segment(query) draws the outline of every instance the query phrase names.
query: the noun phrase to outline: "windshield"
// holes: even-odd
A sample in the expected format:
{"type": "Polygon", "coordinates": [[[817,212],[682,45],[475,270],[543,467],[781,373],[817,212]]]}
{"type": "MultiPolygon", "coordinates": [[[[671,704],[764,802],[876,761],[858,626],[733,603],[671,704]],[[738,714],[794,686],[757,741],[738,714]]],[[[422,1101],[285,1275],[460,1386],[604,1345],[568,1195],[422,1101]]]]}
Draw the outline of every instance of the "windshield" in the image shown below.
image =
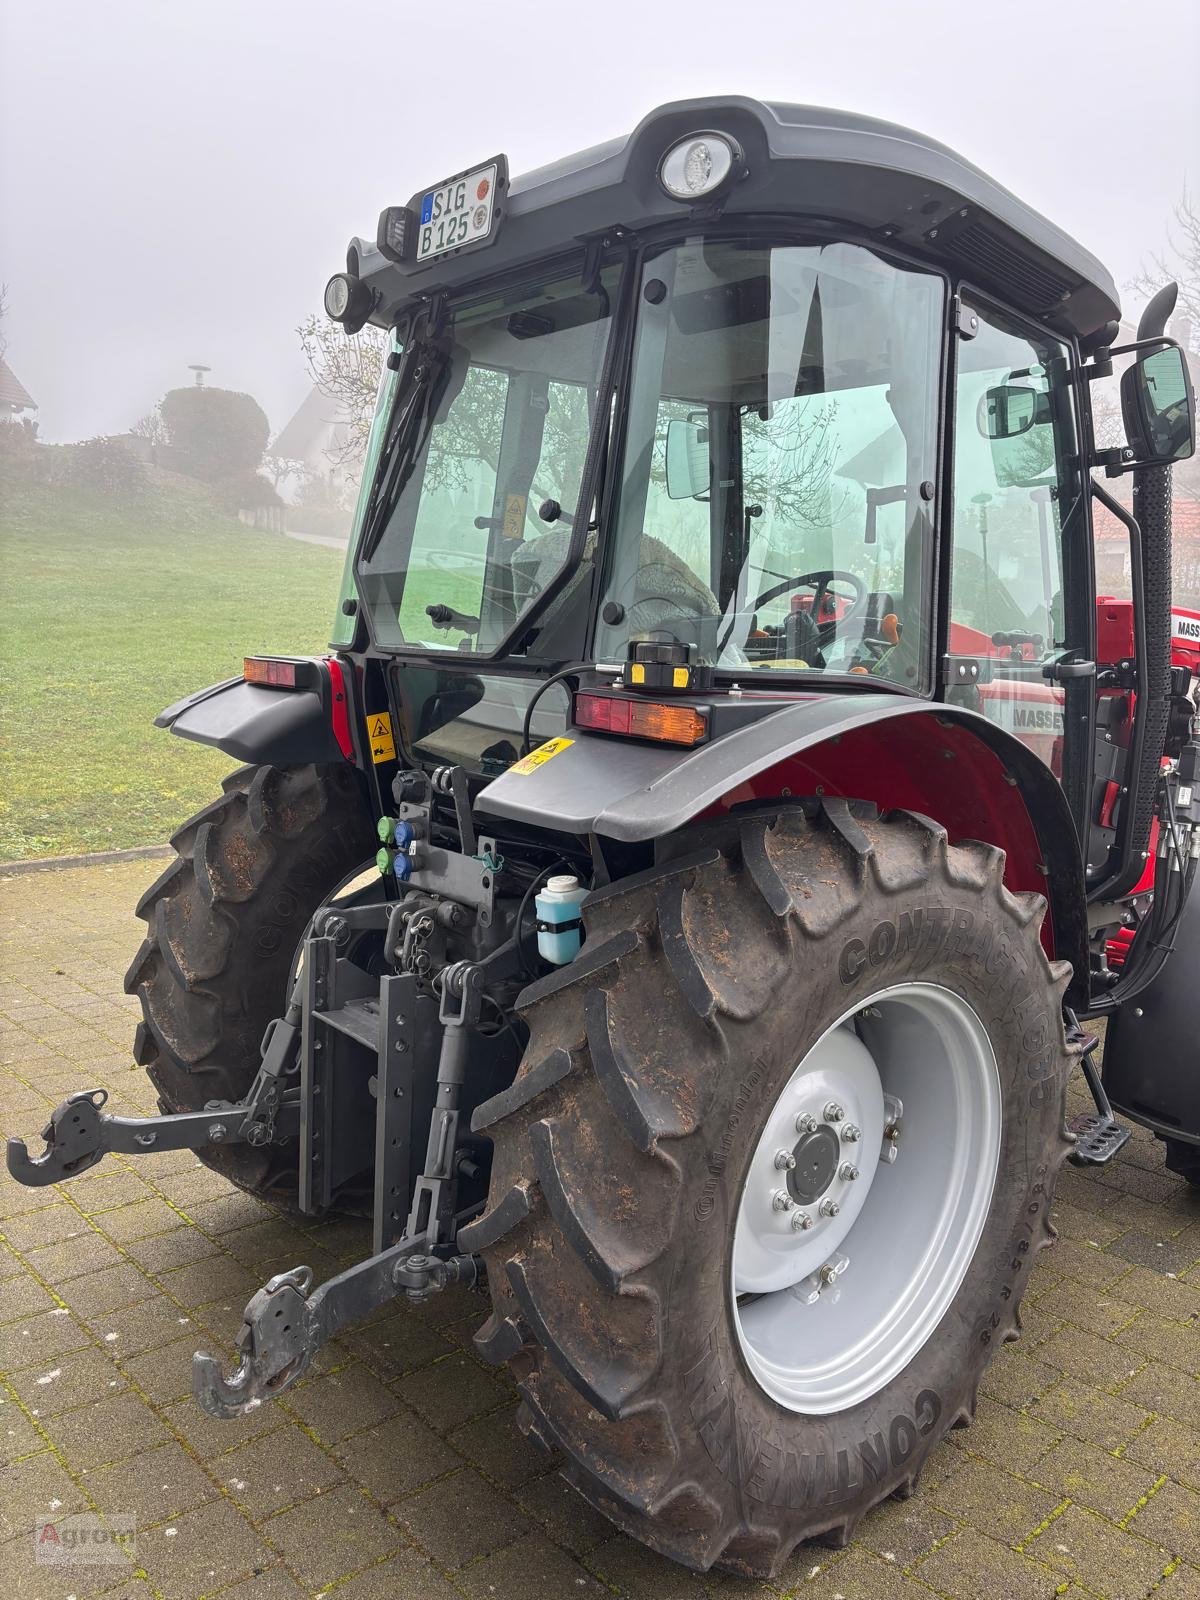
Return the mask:
{"type": "Polygon", "coordinates": [[[374,528],[369,522],[358,564],[358,586],[375,641],[386,646],[475,653],[493,651],[566,563],[575,516],[590,513],[578,503],[616,287],[617,268],[608,269],[587,289],[578,271],[532,289],[527,285],[450,309],[436,339],[417,355],[397,397],[390,456],[381,466],[374,528]]]}
{"type": "Polygon", "coordinates": [[[693,644],[701,660],[742,673],[776,670],[867,673],[920,688],[928,605],[938,389],[944,291],[939,277],[899,267],[865,248],[847,243],[771,247],[741,242],[696,240],[656,255],[644,268],[619,504],[597,643],[597,659],[621,661],[631,639],[671,639],[693,644]]]}

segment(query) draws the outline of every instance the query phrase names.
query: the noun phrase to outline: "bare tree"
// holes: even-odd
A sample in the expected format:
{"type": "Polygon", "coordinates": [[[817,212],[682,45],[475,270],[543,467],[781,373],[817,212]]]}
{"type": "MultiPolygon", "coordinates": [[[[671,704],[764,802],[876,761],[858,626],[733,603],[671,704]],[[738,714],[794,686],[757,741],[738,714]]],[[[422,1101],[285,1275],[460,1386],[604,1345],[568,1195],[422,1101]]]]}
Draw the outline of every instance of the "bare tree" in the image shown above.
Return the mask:
{"type": "Polygon", "coordinates": [[[130,427],[130,433],[146,440],[156,449],[165,446],[168,442],[168,433],[160,406],[156,406],[130,427]]]}
{"type": "Polygon", "coordinates": [[[745,468],[744,497],[764,504],[773,515],[793,528],[827,526],[836,521],[844,495],[837,508],[830,506],[830,493],[838,439],[831,431],[837,412],[836,400],[816,406],[801,404],[777,407],[754,429],[756,439],[767,447],[764,455],[770,472],[756,472],[752,464],[745,468]]]}
{"type": "Polygon", "coordinates": [[[310,473],[305,461],[277,454],[268,448],[263,460],[261,471],[269,477],[277,492],[282,479],[293,476],[302,480],[310,473]]]}
{"type": "Polygon", "coordinates": [[[369,323],[358,334],[347,337],[339,326],[326,317],[314,315],[306,319],[297,330],[308,369],[317,389],[337,405],[337,420],[345,425],[346,433],[343,442],[329,452],[332,464],[342,467],[353,463],[365,451],[388,343],[387,335],[369,323]]]}
{"type": "Polygon", "coordinates": [[[1167,225],[1165,250],[1151,254],[1149,266],[1144,265],[1127,287],[1149,298],[1165,282],[1173,280],[1179,284],[1178,312],[1190,323],[1192,350],[1200,352],[1200,212],[1185,189],[1178,204],[1173,208],[1173,221],[1167,225]]]}

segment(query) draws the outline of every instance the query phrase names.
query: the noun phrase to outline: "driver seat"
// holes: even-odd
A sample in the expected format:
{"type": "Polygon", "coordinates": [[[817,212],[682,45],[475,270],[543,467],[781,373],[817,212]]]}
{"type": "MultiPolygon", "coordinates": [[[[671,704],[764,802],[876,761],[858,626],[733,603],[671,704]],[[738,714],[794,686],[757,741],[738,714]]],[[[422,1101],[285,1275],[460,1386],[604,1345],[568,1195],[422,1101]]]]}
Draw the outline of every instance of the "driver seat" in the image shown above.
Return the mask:
{"type": "Polygon", "coordinates": [[[821,667],[824,663],[820,645],[819,629],[808,608],[790,608],[785,621],[785,648],[783,654],[786,659],[804,661],[811,667],[821,667]]]}

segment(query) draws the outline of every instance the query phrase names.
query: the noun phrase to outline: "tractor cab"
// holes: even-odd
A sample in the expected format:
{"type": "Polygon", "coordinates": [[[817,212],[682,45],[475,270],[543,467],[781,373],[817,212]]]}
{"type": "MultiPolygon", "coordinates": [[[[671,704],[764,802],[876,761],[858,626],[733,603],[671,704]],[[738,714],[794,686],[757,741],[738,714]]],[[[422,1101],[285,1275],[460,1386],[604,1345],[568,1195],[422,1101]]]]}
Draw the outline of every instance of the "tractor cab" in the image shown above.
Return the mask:
{"type": "MultiPolygon", "coordinates": [[[[567,690],[539,691],[573,662],[575,688],[593,671],[620,673],[638,652],[664,654],[716,696],[914,695],[974,711],[1023,744],[1064,790],[1094,893],[1124,881],[1147,845],[1146,817],[1125,830],[1109,784],[1130,793],[1108,747],[1131,750],[1136,700],[1121,700],[1129,727],[1109,727],[1116,697],[1101,692],[1145,625],[1138,599],[1124,611],[1119,657],[1101,661],[1093,573],[1091,467],[1117,472],[1181,457],[1191,448],[1191,388],[1181,352],[1162,336],[1141,347],[1122,390],[1131,446],[1101,454],[1091,444],[1090,385],[1107,373],[1119,306],[1110,277],[1081,247],[947,149],[869,118],[734,100],[663,108],[625,140],[514,181],[499,157],[382,213],[375,242],[355,240],[326,300],[350,331],[370,318],[393,337],[371,453],[383,462],[363,496],[336,641],[387,662],[387,691],[414,751],[433,762],[461,762],[475,780],[502,778],[530,741],[565,734],[573,712],[567,690]]],[[[506,786],[480,802],[506,804],[506,786]]],[[[1138,783],[1157,782],[1148,759],[1138,783]]]]}

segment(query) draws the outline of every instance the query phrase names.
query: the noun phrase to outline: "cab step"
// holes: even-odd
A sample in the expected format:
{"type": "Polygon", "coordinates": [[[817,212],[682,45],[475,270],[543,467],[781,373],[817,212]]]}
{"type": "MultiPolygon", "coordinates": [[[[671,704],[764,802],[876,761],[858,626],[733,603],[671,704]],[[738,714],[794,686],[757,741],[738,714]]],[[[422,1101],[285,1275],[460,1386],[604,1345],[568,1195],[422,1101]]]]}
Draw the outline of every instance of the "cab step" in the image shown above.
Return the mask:
{"type": "Polygon", "coordinates": [[[1095,1111],[1082,1112],[1069,1119],[1067,1126],[1076,1141],[1069,1158],[1076,1166],[1102,1166],[1110,1163],[1131,1138],[1132,1129],[1116,1119],[1092,1057],[1100,1044],[1099,1036],[1086,1034],[1072,1010],[1066,1009],[1068,1044],[1083,1044],[1080,1066],[1095,1104],[1095,1111]]]}
{"type": "Polygon", "coordinates": [[[1069,1158],[1076,1166],[1100,1166],[1108,1164],[1128,1142],[1132,1133],[1131,1128],[1110,1115],[1106,1117],[1096,1112],[1081,1112],[1068,1121],[1068,1128],[1075,1137],[1075,1146],[1069,1158]]]}

